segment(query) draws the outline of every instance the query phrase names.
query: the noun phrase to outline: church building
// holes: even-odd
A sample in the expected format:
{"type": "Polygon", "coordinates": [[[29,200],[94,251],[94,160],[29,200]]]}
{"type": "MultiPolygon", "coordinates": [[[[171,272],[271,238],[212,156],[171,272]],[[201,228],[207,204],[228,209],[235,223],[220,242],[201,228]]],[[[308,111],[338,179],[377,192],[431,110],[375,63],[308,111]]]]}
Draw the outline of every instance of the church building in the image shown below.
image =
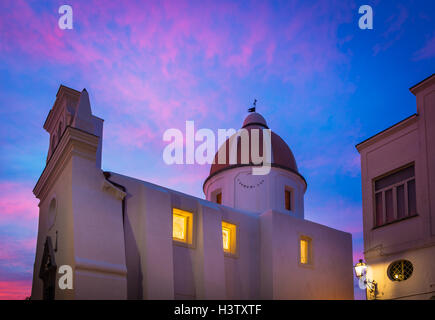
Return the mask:
{"type": "MultiPolygon", "coordinates": [[[[61,85],[43,128],[50,134],[50,143],[45,167],[34,189],[34,194],[39,200],[39,223],[31,299],[353,299],[352,235],[311,221],[304,219],[304,196],[308,184],[299,171],[294,155],[285,141],[272,131],[271,136],[271,169],[268,175],[252,175],[253,163],[213,163],[203,185],[205,199],[198,198],[151,183],[101,169],[103,120],[92,114],[88,93],[85,89],[80,92],[61,85]],[[73,281],[71,289],[60,286],[63,266],[71,266],[73,281]]],[[[242,125],[246,130],[269,128],[269,124],[260,114],[253,112],[247,116],[242,125]]],[[[220,148],[227,148],[228,141],[220,148]]]]}

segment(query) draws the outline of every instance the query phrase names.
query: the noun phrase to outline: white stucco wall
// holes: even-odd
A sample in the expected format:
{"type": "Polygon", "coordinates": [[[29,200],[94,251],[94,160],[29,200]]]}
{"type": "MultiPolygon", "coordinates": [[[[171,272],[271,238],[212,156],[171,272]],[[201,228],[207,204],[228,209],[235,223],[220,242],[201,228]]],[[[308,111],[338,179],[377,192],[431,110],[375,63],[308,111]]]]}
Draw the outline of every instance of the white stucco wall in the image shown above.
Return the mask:
{"type": "Polygon", "coordinates": [[[204,191],[207,200],[215,202],[215,195],[217,190],[222,191],[222,204],[231,207],[252,212],[259,213],[258,214],[270,209],[287,213],[293,216],[304,219],[304,196],[306,189],[305,181],[298,175],[294,173],[280,168],[272,167],[270,173],[266,175],[252,175],[252,167],[241,167],[222,171],[211,178],[204,184],[204,191]],[[292,192],[292,210],[288,212],[285,208],[284,192],[287,186],[292,192]]]}
{"type": "Polygon", "coordinates": [[[426,300],[435,297],[435,274],[433,266],[435,262],[435,246],[423,248],[416,250],[409,250],[386,256],[380,256],[370,259],[367,275],[369,279],[377,281],[378,285],[377,299],[417,299],[426,300]],[[388,268],[390,264],[399,260],[407,260],[411,262],[413,266],[413,273],[407,280],[398,282],[391,280],[388,276],[388,268]]]}
{"type": "Polygon", "coordinates": [[[126,234],[128,281],[129,285],[129,298],[134,299],[148,298],[177,299],[352,299],[353,295],[351,235],[277,211],[271,211],[261,215],[220,205],[148,183],[113,173],[109,179],[127,188],[126,213],[126,234]],[[194,221],[193,230],[194,234],[192,246],[180,245],[172,240],[172,225],[170,219],[173,207],[192,212],[194,221]],[[224,254],[222,246],[222,224],[223,219],[237,225],[238,235],[238,248],[236,256],[228,256],[224,254]],[[314,263],[311,268],[301,267],[299,263],[299,235],[309,235],[313,240],[314,263]],[[139,281],[152,278],[156,281],[139,281]]]}
{"type": "Polygon", "coordinates": [[[34,192],[40,200],[40,210],[37,249],[34,268],[34,277],[32,291],[32,299],[42,299],[42,282],[39,278],[39,271],[46,237],[50,235],[54,249],[57,241],[57,249],[54,254],[58,270],[61,265],[70,265],[73,270],[73,289],[67,289],[61,290],[58,285],[60,274],[56,274],[55,299],[125,299],[127,290],[124,243],[124,234],[122,222],[122,201],[113,191],[117,189],[112,186],[111,191],[103,188],[105,180],[103,173],[96,165],[96,157],[99,138],[79,130],[68,127],[36,186],[34,192]],[[52,199],[56,199],[57,205],[55,219],[49,218],[49,207],[52,199]]]}
{"type": "MultiPolygon", "coordinates": [[[[73,243],[72,216],[72,174],[72,161],[68,160],[57,180],[47,192],[47,197],[39,203],[38,233],[32,285],[31,299],[42,299],[43,285],[42,281],[39,277],[39,273],[46,237],[50,236],[54,248],[56,245],[56,231],[58,231],[57,247],[58,249],[55,255],[55,261],[57,265],[69,264],[72,265],[74,260],[73,250],[70,245],[73,243]],[[48,224],[49,205],[54,198],[56,203],[54,224],[48,224]]],[[[61,290],[56,286],[55,296],[60,299],[74,299],[74,291],[66,290],[61,290]]],[[[57,274],[56,283],[59,279],[59,274],[57,274]]]]}
{"type": "Polygon", "coordinates": [[[261,256],[262,266],[261,270],[262,288],[262,298],[271,299],[353,299],[352,240],[351,234],[340,231],[309,221],[296,218],[283,213],[270,210],[262,214],[260,218],[261,224],[261,256]],[[312,247],[312,264],[306,265],[300,263],[299,241],[301,236],[311,237],[312,247]]]}

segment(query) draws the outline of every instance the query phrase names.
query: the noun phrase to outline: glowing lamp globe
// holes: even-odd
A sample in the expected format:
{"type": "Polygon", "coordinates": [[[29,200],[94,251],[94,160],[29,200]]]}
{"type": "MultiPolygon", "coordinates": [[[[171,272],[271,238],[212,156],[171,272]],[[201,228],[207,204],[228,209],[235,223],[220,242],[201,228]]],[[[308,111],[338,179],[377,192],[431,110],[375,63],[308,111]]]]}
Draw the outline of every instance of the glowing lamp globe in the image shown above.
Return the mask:
{"type": "Polygon", "coordinates": [[[358,263],[354,266],[356,277],[358,278],[362,277],[364,273],[365,273],[367,269],[367,265],[364,263],[362,259],[360,259],[358,263]]]}

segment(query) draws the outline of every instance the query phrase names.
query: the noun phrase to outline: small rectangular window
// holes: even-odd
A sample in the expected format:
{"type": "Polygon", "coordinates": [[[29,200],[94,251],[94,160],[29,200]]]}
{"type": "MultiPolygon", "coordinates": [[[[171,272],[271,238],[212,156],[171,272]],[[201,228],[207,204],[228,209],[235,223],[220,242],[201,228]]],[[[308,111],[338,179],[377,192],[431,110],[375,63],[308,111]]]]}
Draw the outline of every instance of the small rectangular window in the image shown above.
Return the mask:
{"type": "Polygon", "coordinates": [[[173,208],[173,240],[189,244],[192,244],[192,240],[193,218],[193,214],[190,212],[175,208],[173,208]]]}
{"type": "Polygon", "coordinates": [[[237,226],[233,224],[226,222],[222,221],[222,233],[223,245],[223,249],[225,253],[234,254],[236,254],[237,242],[237,226]]]}
{"type": "Polygon", "coordinates": [[[312,255],[311,238],[305,236],[301,236],[300,239],[300,263],[306,265],[311,264],[312,262],[312,255]]]}
{"type": "Polygon", "coordinates": [[[217,194],[216,197],[216,203],[221,204],[222,204],[222,194],[221,192],[217,194]]]}
{"type": "Polygon", "coordinates": [[[308,244],[307,240],[302,240],[300,241],[301,249],[301,263],[304,264],[308,263],[308,244]]]}
{"type": "Polygon", "coordinates": [[[285,209],[289,211],[293,210],[292,209],[291,196],[291,191],[287,189],[285,191],[285,209]]]}

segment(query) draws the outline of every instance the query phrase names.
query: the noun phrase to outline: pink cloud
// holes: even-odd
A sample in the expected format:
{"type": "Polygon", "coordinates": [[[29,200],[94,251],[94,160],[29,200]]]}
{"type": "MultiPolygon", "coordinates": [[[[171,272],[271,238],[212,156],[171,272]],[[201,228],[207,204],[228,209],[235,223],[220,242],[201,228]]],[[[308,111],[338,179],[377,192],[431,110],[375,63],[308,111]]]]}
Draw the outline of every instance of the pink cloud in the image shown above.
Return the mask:
{"type": "MultiPolygon", "coordinates": [[[[37,66],[52,61],[62,65],[73,65],[83,83],[91,83],[95,90],[90,92],[106,103],[107,113],[143,115],[143,128],[135,125],[137,135],[149,137],[149,129],[158,126],[173,127],[181,117],[185,120],[193,116],[206,119],[211,108],[219,108],[223,114],[232,115],[235,106],[218,102],[228,99],[222,96],[233,90],[228,85],[235,74],[242,79],[254,70],[261,70],[262,76],[279,75],[288,81],[300,82],[316,72],[321,72],[334,62],[342,61],[343,57],[336,48],[337,30],[339,24],[347,20],[345,8],[331,10],[329,5],[320,3],[301,6],[289,4],[288,9],[292,14],[286,22],[291,27],[277,28],[273,24],[277,14],[269,5],[258,3],[254,6],[226,2],[218,3],[211,1],[197,5],[187,1],[169,1],[162,4],[134,1],[124,4],[95,1],[74,1],[74,30],[62,31],[57,28],[57,14],[55,10],[37,10],[33,8],[34,4],[20,0],[9,2],[11,14],[0,21],[0,29],[8,36],[4,50],[24,54],[37,66]],[[206,78],[209,83],[209,93],[204,91],[202,84],[206,78]],[[291,70],[283,68],[283,64],[292,65],[291,70]],[[315,24],[307,23],[311,19],[320,22],[315,24]],[[343,14],[336,15],[334,10],[341,10],[343,14]],[[201,70],[208,70],[208,74],[203,76],[201,70]]],[[[122,139],[121,143],[129,144],[129,139],[122,139]]]]}
{"type": "Polygon", "coordinates": [[[25,298],[30,296],[31,292],[31,288],[32,280],[22,280],[16,281],[12,280],[10,281],[0,281],[0,300],[24,300],[25,298]]]}
{"type": "Polygon", "coordinates": [[[38,216],[38,201],[34,196],[32,192],[32,187],[27,183],[22,183],[10,181],[0,181],[0,223],[4,223],[7,221],[18,221],[22,223],[27,223],[30,221],[35,221],[38,216]]]}
{"type": "Polygon", "coordinates": [[[0,299],[24,299],[25,297],[30,295],[31,281],[30,279],[33,271],[32,264],[36,246],[36,238],[17,238],[0,234],[2,246],[0,253],[0,299]]]}
{"type": "Polygon", "coordinates": [[[30,238],[18,239],[10,237],[6,237],[2,236],[2,242],[7,243],[7,246],[4,246],[0,252],[0,261],[8,261],[7,264],[14,266],[27,266],[20,260],[23,252],[26,253],[31,253],[33,254],[36,248],[36,238],[30,238]]]}

